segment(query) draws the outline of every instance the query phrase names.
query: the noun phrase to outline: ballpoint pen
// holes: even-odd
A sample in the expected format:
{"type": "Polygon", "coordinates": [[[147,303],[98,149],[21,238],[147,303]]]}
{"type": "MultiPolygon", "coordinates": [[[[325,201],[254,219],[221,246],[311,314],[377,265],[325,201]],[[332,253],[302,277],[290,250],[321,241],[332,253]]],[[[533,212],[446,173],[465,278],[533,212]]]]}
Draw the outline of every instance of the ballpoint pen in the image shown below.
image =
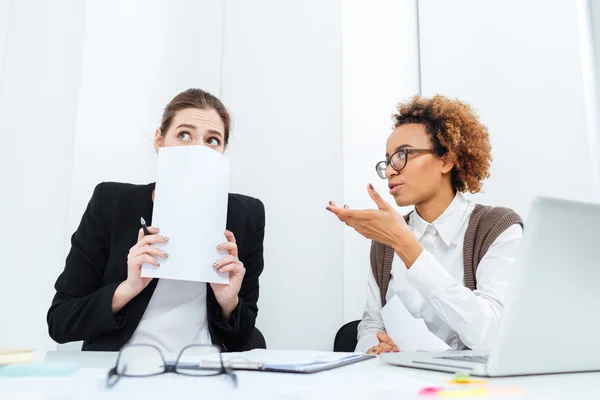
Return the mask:
{"type": "Polygon", "coordinates": [[[150,235],[150,233],[147,226],[145,221],[143,217],[140,218],[140,219],[143,231],[144,231],[144,235],[150,235]]]}

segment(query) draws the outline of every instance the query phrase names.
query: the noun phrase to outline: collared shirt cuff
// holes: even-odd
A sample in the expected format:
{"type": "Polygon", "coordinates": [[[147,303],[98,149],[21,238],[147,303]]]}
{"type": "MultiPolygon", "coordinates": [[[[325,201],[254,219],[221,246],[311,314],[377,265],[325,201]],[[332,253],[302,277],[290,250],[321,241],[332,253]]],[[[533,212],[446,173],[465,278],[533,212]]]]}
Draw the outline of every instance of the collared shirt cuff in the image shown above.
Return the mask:
{"type": "Polygon", "coordinates": [[[450,287],[456,284],[456,281],[440,263],[425,248],[410,268],[406,271],[406,278],[427,300],[437,296],[437,294],[445,292],[450,287]]]}

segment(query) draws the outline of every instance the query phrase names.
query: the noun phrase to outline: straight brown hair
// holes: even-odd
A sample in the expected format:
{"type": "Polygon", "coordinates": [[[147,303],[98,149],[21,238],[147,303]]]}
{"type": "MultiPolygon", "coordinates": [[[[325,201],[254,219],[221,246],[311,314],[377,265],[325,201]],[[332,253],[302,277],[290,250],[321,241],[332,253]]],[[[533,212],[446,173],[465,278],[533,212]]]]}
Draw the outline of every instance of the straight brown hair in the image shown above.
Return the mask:
{"type": "Polygon", "coordinates": [[[176,95],[167,105],[164,110],[160,127],[161,136],[164,137],[170,126],[174,117],[178,111],[185,109],[215,110],[219,115],[224,125],[224,146],[226,147],[229,140],[231,124],[231,118],[229,112],[220,100],[215,96],[204,90],[196,88],[191,88],[176,95]]]}

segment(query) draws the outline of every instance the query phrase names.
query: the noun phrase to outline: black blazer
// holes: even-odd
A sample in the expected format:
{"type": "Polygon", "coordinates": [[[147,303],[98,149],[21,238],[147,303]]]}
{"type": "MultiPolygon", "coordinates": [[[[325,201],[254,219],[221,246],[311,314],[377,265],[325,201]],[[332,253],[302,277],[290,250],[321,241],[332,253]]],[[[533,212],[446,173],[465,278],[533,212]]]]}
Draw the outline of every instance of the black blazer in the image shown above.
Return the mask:
{"type": "MultiPolygon", "coordinates": [[[[117,183],[101,183],[96,187],[78,228],[71,238],[71,249],[67,256],[65,268],[55,283],[56,293],[47,314],[47,322],[51,338],[59,343],[84,340],[82,350],[117,351],[128,342],[138,325],[157,285],[158,279],[153,279],[147,287],[115,315],[112,311],[111,306],[113,294],[119,284],[127,279],[127,257],[129,250],[137,241],[141,216],[151,225],[153,203],[151,195],[156,184],[140,185],[117,183]]],[[[255,326],[259,293],[259,277],[263,269],[263,244],[265,221],[264,206],[260,200],[237,194],[229,194],[226,229],[234,233],[238,247],[238,254],[246,269],[239,296],[239,303],[228,320],[224,319],[211,287],[207,284],[207,311],[208,325],[212,341],[226,351],[236,351],[243,348],[255,326]]]]}

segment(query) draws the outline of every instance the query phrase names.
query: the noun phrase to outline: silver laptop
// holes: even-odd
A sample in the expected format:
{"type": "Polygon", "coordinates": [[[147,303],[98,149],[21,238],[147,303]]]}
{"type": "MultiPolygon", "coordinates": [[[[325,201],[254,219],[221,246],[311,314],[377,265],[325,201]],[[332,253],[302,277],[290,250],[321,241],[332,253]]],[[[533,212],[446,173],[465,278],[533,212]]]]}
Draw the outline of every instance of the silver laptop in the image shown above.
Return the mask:
{"type": "Polygon", "coordinates": [[[506,376],[587,371],[600,371],[600,205],[541,197],[537,197],[532,204],[514,270],[513,279],[494,346],[489,352],[466,351],[386,353],[381,356],[381,360],[392,365],[452,372],[464,372],[477,376],[506,376]]]}

